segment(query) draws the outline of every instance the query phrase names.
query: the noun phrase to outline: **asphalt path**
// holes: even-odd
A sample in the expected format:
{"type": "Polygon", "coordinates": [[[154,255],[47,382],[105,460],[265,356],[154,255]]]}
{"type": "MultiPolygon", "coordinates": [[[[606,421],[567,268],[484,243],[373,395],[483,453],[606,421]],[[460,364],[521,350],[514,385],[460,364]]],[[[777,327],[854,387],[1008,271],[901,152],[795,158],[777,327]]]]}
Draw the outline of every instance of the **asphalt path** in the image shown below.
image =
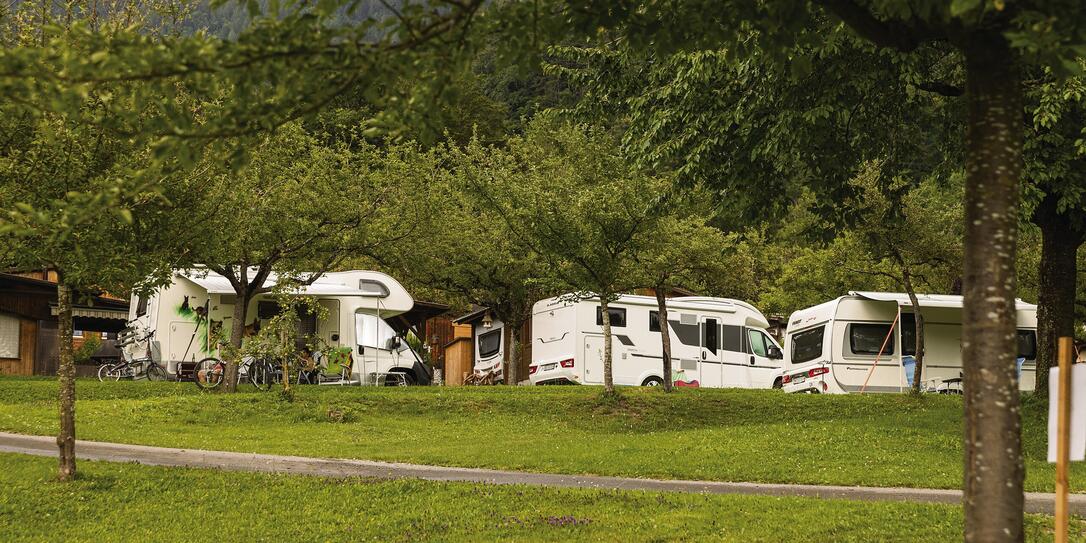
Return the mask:
{"type": "MultiPolygon", "coordinates": [[[[78,440],[76,446],[77,458],[97,461],[132,462],[147,465],[217,469],[236,471],[265,472],[340,478],[353,477],[468,482],[489,484],[587,488],[611,490],[810,497],[875,502],[907,502],[961,504],[961,490],[909,488],[785,484],[650,479],[602,476],[553,474],[474,468],[451,467],[345,459],[332,459],[159,447],[78,440]]],[[[54,457],[59,453],[53,436],[32,436],[0,432],[0,451],[54,457]]],[[[1026,493],[1025,512],[1053,514],[1055,495],[1050,493],[1026,493]]],[[[1086,517],[1086,494],[1071,494],[1070,513],[1086,517]]]]}

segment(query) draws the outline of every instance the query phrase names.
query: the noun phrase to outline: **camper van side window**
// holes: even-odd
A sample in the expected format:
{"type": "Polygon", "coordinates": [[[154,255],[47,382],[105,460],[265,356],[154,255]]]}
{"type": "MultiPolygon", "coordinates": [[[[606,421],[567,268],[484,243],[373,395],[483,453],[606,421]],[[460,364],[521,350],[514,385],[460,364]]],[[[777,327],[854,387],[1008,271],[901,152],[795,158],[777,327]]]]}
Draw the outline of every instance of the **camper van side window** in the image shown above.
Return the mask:
{"type": "Polygon", "coordinates": [[[905,355],[914,356],[916,353],[916,326],[914,314],[909,313],[903,313],[901,316],[901,325],[902,353],[905,355]]]}
{"type": "Polygon", "coordinates": [[[822,355],[825,326],[824,326],[794,334],[791,339],[792,341],[792,349],[791,364],[797,364],[814,360],[822,355]]]}
{"type": "Polygon", "coordinates": [[[719,345],[719,327],[716,319],[705,319],[703,327],[703,342],[702,346],[716,355],[719,345]]]}
{"type": "Polygon", "coordinates": [[[649,332],[660,332],[661,330],[659,323],[659,311],[649,311],[649,332]]]}
{"type": "Polygon", "coordinates": [[[147,311],[148,299],[142,296],[137,296],[136,317],[140,317],[146,315],[147,311]]]}
{"type": "Polygon", "coordinates": [[[500,349],[502,329],[495,329],[482,334],[478,336],[479,350],[479,358],[487,358],[496,354],[500,349]]]}
{"type": "Polygon", "coordinates": [[[891,324],[873,324],[851,323],[849,327],[849,343],[852,354],[863,355],[880,355],[890,355],[894,354],[894,339],[891,337],[888,343],[886,337],[891,333],[891,324]],[[886,348],[882,347],[886,341],[886,348]]]}
{"type": "Polygon", "coordinates": [[[1036,359],[1037,349],[1036,332],[1032,330],[1017,330],[1018,357],[1028,360],[1036,359]]]}
{"type": "MultiPolygon", "coordinates": [[[[608,309],[611,327],[626,327],[626,308],[612,308],[614,307],[608,309]]],[[[601,308],[597,306],[596,309],[596,322],[598,326],[603,326],[602,312],[601,308]]]]}

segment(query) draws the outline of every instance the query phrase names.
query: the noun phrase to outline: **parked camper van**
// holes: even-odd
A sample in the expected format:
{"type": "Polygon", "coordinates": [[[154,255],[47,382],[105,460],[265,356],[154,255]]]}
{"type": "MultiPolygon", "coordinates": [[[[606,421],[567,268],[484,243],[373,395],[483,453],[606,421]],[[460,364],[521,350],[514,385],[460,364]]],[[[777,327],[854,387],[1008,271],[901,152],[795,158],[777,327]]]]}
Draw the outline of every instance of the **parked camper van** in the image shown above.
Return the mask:
{"type": "MultiPolygon", "coordinates": [[[[763,314],[750,305],[737,300],[703,297],[677,297],[669,300],[668,310],[673,364],[673,377],[677,386],[770,388],[781,369],[783,355],[778,345],[766,331],[769,324],[763,314]]],[[[533,306],[532,329],[532,360],[528,375],[533,384],[571,383],[580,384],[598,384],[603,382],[603,343],[602,318],[598,298],[569,302],[560,297],[539,301],[533,306]]],[[[657,303],[655,297],[624,295],[609,306],[613,352],[613,378],[616,385],[662,385],[662,346],[657,317],[657,303]]]]}
{"type": "MultiPolygon", "coordinates": [[[[408,383],[429,384],[430,375],[418,356],[385,320],[412,310],[415,301],[397,280],[380,272],[355,270],[325,274],[311,284],[300,288],[296,294],[313,296],[326,311],[326,316],[318,319],[316,315],[302,316],[299,325],[301,334],[315,336],[330,347],[350,346],[354,352],[353,378],[372,383],[377,376],[401,372],[408,383]]],[[[150,336],[152,357],[174,375],[179,361],[193,362],[208,356],[218,356],[217,344],[207,338],[206,325],[198,325],[203,319],[195,316],[206,311],[214,327],[230,330],[236,296],[227,278],[203,269],[175,271],[172,283],[147,298],[134,297],[130,305],[130,326],[139,336],[150,336]]],[[[258,295],[250,303],[246,325],[251,328],[267,321],[278,313],[279,307],[270,295],[258,295]]],[[[273,285],[277,278],[272,274],[265,285],[273,285]]]]}
{"type": "MultiPolygon", "coordinates": [[[[793,313],[789,319],[784,351],[785,365],[782,388],[788,392],[844,393],[864,390],[870,392],[900,392],[908,389],[909,357],[915,354],[915,311],[906,293],[851,292],[845,296],[793,313]],[[891,327],[896,318],[900,324],[891,327]]],[[[925,353],[921,377],[928,390],[959,392],[962,367],[961,348],[962,296],[918,295],[920,310],[924,318],[925,353]]],[[[1036,376],[1036,306],[1017,301],[1018,356],[1021,361],[1020,386],[1022,390],[1033,390],[1036,376]]]]}

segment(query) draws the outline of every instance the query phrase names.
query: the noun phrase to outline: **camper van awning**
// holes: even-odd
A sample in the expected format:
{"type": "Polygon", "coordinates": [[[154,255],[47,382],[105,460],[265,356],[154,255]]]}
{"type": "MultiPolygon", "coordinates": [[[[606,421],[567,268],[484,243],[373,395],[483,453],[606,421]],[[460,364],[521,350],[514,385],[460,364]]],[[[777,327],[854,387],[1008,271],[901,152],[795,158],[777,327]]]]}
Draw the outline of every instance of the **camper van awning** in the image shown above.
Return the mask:
{"type": "MultiPolygon", "coordinates": [[[[341,281],[337,281],[335,277],[321,277],[311,284],[303,286],[292,293],[294,294],[312,296],[343,296],[380,297],[387,296],[387,289],[383,292],[370,288],[362,289],[364,285],[358,284],[351,286],[341,281]]],[[[235,290],[227,278],[214,273],[194,272],[192,273],[181,273],[182,276],[203,288],[210,294],[235,294],[235,290]]],[[[278,278],[275,274],[270,274],[264,286],[270,286],[275,284],[278,278]]]]}
{"type": "MultiPolygon", "coordinates": [[[[916,294],[920,307],[953,308],[961,308],[963,304],[963,297],[956,295],[944,295],[916,294]]],[[[903,293],[867,292],[854,291],[849,294],[872,301],[895,302],[900,306],[911,307],[912,303],[907,294],[903,293]]],[[[1036,309],[1035,305],[1027,303],[1021,300],[1016,300],[1016,310],[1023,310],[1036,309]]]]}

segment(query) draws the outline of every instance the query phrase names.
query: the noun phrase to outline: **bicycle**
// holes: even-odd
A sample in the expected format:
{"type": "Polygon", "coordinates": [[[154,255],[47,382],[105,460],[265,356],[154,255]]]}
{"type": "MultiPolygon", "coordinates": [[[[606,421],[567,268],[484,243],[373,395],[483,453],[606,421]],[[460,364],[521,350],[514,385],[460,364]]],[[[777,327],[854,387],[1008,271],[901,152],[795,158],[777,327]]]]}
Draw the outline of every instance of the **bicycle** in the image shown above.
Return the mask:
{"type": "Polygon", "coordinates": [[[153,360],[150,345],[150,340],[154,335],[154,331],[147,332],[142,338],[136,339],[132,330],[121,342],[123,360],[112,364],[107,363],[100,366],[97,375],[99,380],[103,382],[107,380],[118,381],[122,378],[130,378],[135,380],[145,377],[149,381],[164,381],[168,379],[167,371],[153,360]],[[145,356],[136,359],[128,347],[138,342],[146,342],[145,356]]]}
{"type": "MultiPolygon", "coordinates": [[[[243,359],[238,369],[238,382],[245,380],[259,390],[264,391],[270,390],[275,380],[275,370],[269,361],[248,357],[243,359]]],[[[226,363],[216,357],[207,357],[196,363],[193,374],[196,385],[203,390],[213,390],[223,383],[226,372],[226,363]]]]}

